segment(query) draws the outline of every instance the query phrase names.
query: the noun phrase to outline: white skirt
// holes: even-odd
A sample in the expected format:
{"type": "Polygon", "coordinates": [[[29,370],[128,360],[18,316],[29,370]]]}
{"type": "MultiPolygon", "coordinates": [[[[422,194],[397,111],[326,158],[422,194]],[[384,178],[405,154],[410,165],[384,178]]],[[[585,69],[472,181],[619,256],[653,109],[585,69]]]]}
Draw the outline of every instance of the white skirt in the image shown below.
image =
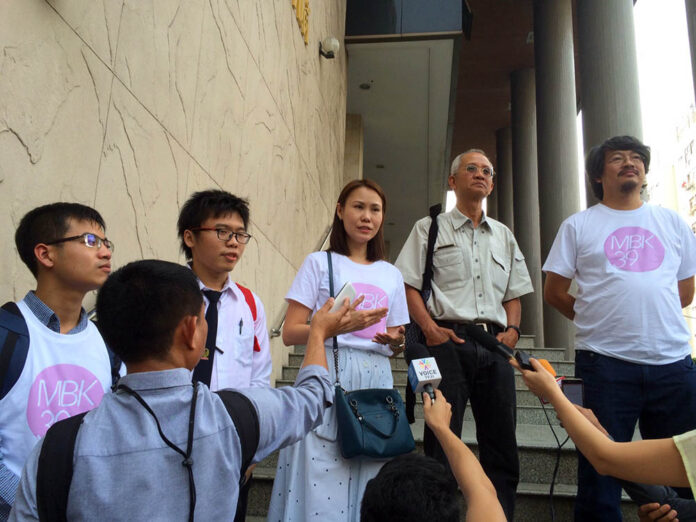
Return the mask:
{"type": "MultiPolygon", "coordinates": [[[[336,416],[333,406],[326,411],[322,425],[308,434],[303,440],[280,451],[268,517],[269,522],[299,522],[313,520],[320,521],[357,522],[360,518],[360,503],[367,482],[377,474],[382,466],[388,459],[379,460],[360,457],[343,459],[336,438],[336,416]]],[[[382,354],[339,346],[340,383],[346,391],[370,388],[393,388],[393,381],[389,359],[382,354]]],[[[332,349],[327,348],[327,357],[330,377],[333,383],[335,376],[332,349]]]]}

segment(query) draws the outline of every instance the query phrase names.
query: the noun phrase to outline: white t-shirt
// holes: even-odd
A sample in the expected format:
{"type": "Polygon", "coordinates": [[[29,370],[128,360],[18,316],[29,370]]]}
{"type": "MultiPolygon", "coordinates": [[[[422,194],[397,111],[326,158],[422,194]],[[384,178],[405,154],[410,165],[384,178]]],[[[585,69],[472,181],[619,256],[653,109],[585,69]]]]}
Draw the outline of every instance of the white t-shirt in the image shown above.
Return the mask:
{"type": "Polygon", "coordinates": [[[683,220],[671,210],[646,204],[637,209],[629,211],[612,210],[601,203],[567,218],[561,226],[542,270],[577,280],[578,292],[575,303],[576,349],[587,350],[635,363],[658,365],[673,363],[690,354],[690,333],[683,318],[677,283],[696,274],[696,238],[683,220]]]}
{"type": "MultiPolygon", "coordinates": [[[[332,253],[332,260],[334,280],[334,293],[337,294],[345,282],[351,282],[358,295],[365,295],[364,300],[357,309],[389,308],[388,315],[375,325],[359,331],[338,336],[339,345],[348,345],[352,347],[391,356],[392,352],[388,346],[375,343],[371,341],[376,333],[385,332],[387,326],[400,326],[408,323],[409,319],[403,279],[400,272],[392,265],[384,261],[378,261],[368,265],[357,264],[344,255],[332,253]]],[[[305,259],[286,296],[286,300],[294,300],[309,308],[314,312],[323,305],[330,296],[329,286],[327,252],[313,252],[305,259]]],[[[327,347],[333,347],[332,337],[324,342],[327,347]]]]}
{"type": "Polygon", "coordinates": [[[690,485],[693,493],[696,498],[696,429],[673,437],[676,446],[680,452],[690,485]]]}

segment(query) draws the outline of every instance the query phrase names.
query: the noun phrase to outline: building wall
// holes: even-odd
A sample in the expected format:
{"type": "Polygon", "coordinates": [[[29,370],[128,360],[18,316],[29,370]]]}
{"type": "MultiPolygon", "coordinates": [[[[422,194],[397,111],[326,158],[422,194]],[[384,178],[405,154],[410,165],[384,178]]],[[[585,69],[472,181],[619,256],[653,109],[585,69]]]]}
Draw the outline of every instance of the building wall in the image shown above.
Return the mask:
{"type": "MultiPolygon", "coordinates": [[[[245,1],[231,0],[7,0],[0,8],[0,224],[0,293],[3,300],[18,299],[35,284],[29,272],[17,257],[13,241],[14,230],[23,213],[38,205],[59,200],[80,202],[96,207],[106,219],[108,237],[115,242],[114,266],[144,257],[184,262],[178,250],[175,224],[179,207],[192,191],[219,187],[250,199],[252,240],[232,277],[255,290],[265,303],[270,329],[285,309],[283,297],[304,257],[316,248],[332,218],[334,205],[343,177],[346,93],[346,61],[343,46],[346,0],[310,1],[309,44],[303,41],[290,0],[245,1]],[[339,38],[342,48],[336,60],[319,59],[318,42],[329,34],[339,38]]],[[[273,343],[275,369],[279,369],[285,353],[278,338],[273,343]]],[[[95,300],[91,294],[84,303],[89,308],[95,300]]]]}

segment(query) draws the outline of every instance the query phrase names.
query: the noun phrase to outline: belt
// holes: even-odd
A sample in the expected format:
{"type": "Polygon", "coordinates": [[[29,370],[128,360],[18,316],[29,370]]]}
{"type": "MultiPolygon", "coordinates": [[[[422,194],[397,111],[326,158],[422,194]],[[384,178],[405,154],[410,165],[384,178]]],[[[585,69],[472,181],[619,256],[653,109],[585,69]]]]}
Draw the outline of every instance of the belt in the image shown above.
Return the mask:
{"type": "Polygon", "coordinates": [[[459,322],[455,321],[450,321],[436,320],[436,322],[439,326],[451,329],[456,332],[459,331],[466,331],[467,326],[478,326],[491,335],[495,335],[503,330],[503,328],[495,323],[489,322],[477,322],[463,321],[459,322]]]}

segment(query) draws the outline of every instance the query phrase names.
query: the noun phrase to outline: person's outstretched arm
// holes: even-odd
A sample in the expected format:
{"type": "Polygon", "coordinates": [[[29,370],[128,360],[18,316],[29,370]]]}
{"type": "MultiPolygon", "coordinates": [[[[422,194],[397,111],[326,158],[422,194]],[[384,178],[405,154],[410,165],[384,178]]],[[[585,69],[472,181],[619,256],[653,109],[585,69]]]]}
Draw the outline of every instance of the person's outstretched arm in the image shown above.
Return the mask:
{"type": "Polygon", "coordinates": [[[483,470],[478,460],[461,439],[450,430],[451,406],[439,390],[435,390],[436,398],[434,404],[427,393],[423,394],[425,421],[438,439],[445,453],[458,485],[467,502],[467,511],[466,520],[470,522],[485,521],[485,522],[506,521],[505,516],[492,483],[483,470]]]}
{"type": "MultiPolygon", "coordinates": [[[[535,371],[521,370],[526,385],[536,396],[544,398],[551,403],[563,425],[577,447],[601,475],[610,475],[620,479],[649,484],[661,484],[673,486],[690,486],[681,456],[672,438],[647,440],[619,443],[610,440],[586,418],[564,395],[553,377],[535,358],[530,358],[535,371]]],[[[519,365],[512,358],[509,362],[519,370],[519,365]]]]}

